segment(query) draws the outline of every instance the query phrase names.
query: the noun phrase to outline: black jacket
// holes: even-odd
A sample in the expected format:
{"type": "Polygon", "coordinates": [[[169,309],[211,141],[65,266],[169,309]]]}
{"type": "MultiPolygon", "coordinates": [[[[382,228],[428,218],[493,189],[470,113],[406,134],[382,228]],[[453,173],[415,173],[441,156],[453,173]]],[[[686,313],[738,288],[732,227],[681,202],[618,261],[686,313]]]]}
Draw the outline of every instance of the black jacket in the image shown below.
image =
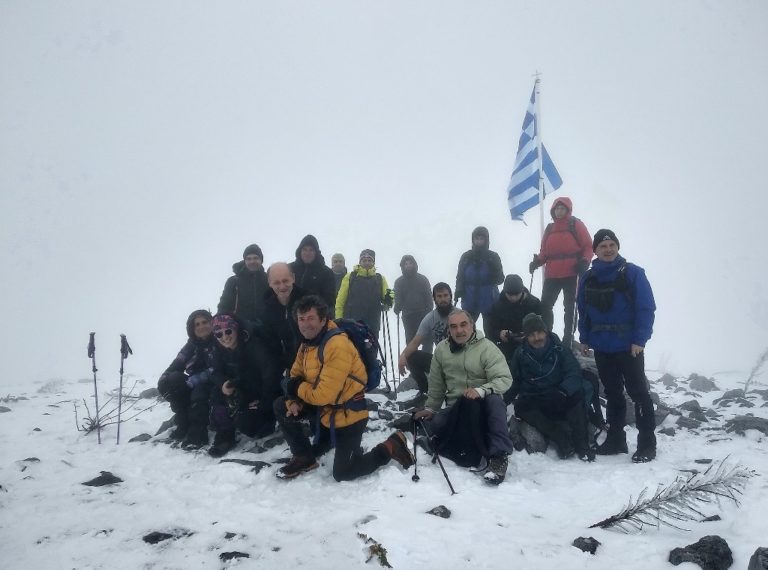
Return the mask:
{"type": "Polygon", "coordinates": [[[227,279],[218,307],[218,312],[229,312],[249,321],[257,322],[263,307],[264,296],[268,288],[266,272],[261,268],[255,272],[251,272],[246,268],[244,260],[233,264],[234,275],[227,279]]]}
{"type": "Polygon", "coordinates": [[[302,340],[297,324],[293,316],[293,308],[296,301],[309,293],[301,288],[294,285],[287,306],[281,305],[272,289],[265,295],[264,308],[262,315],[261,334],[265,339],[268,349],[274,358],[278,360],[282,369],[290,369],[296,357],[297,352],[302,340]]]}
{"type": "Polygon", "coordinates": [[[492,307],[489,317],[490,322],[488,338],[499,346],[507,360],[511,359],[515,351],[522,343],[522,338],[501,343],[500,334],[501,330],[511,330],[513,335],[521,335],[523,318],[529,313],[542,314],[542,308],[540,300],[536,297],[530,294],[526,287],[523,297],[517,303],[510,302],[502,292],[492,307]]]}
{"type": "Polygon", "coordinates": [[[213,368],[212,379],[218,390],[228,380],[234,384],[237,391],[245,403],[260,400],[262,405],[270,406],[273,401],[280,393],[280,380],[282,376],[282,371],[277,360],[273,358],[262,339],[241,332],[237,348],[233,351],[217,345],[213,368]]]}
{"type": "Polygon", "coordinates": [[[332,314],[335,308],[336,296],[336,279],[331,269],[327,267],[316,238],[310,234],[303,238],[295,253],[295,260],[288,265],[294,273],[296,285],[305,290],[307,294],[315,294],[320,296],[328,306],[332,314]],[[309,245],[315,249],[316,255],[312,263],[307,264],[302,261],[300,256],[302,247],[309,245]]]}
{"type": "Polygon", "coordinates": [[[204,316],[209,319],[213,318],[208,311],[198,310],[190,314],[187,320],[186,327],[188,336],[188,340],[162,375],[161,379],[165,377],[172,372],[185,372],[188,376],[206,371],[210,371],[213,365],[216,342],[212,334],[207,340],[201,340],[194,335],[194,319],[199,316],[204,316]]]}

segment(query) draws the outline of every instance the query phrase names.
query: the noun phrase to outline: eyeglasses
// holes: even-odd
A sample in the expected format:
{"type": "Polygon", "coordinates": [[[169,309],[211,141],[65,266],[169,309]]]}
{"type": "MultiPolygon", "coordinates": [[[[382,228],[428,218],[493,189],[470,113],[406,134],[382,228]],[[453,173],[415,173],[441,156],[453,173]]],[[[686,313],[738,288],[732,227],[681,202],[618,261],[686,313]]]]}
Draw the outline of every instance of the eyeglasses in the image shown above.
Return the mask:
{"type": "Polygon", "coordinates": [[[233,330],[229,328],[224,330],[219,330],[213,333],[216,338],[221,338],[224,336],[229,336],[233,334],[233,330]]]}

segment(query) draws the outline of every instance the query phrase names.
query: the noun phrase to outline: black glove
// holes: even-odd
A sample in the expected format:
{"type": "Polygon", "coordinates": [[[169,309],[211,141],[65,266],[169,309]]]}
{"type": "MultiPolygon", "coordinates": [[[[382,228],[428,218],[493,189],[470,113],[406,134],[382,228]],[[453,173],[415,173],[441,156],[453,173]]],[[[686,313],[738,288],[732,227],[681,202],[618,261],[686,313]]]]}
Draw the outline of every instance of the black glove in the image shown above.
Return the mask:
{"type": "Polygon", "coordinates": [[[589,268],[590,264],[589,262],[584,260],[585,259],[580,259],[576,262],[575,269],[578,275],[580,276],[589,268]]]}
{"type": "Polygon", "coordinates": [[[298,389],[303,379],[297,378],[289,378],[285,383],[285,388],[286,396],[293,399],[298,399],[298,389]]]}
{"type": "Polygon", "coordinates": [[[391,308],[393,306],[394,302],[394,291],[391,289],[387,289],[386,293],[384,297],[383,303],[387,308],[391,308]]]}
{"type": "Polygon", "coordinates": [[[539,266],[543,265],[540,261],[539,256],[534,254],[533,259],[529,264],[529,271],[532,275],[539,266]]]}

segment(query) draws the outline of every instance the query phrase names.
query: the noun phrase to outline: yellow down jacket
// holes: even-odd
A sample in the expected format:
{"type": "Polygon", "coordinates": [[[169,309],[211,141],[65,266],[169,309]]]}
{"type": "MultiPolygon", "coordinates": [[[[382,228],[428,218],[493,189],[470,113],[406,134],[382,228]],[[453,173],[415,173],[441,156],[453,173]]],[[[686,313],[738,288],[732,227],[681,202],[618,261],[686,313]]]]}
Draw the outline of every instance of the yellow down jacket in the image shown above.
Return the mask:
{"type": "MultiPolygon", "coordinates": [[[[324,348],[324,363],[322,367],[319,358],[319,343],[302,343],[290,372],[291,377],[303,379],[297,391],[300,401],[322,408],[321,421],[324,426],[330,428],[331,416],[335,413],[334,424],[337,428],[348,426],[368,418],[368,413],[365,409],[357,411],[342,408],[340,405],[353,399],[363,397],[367,375],[365,367],[355,346],[346,334],[336,334],[328,340],[324,348]]],[[[335,323],[329,321],[328,330],[337,328],[335,323]]]]}

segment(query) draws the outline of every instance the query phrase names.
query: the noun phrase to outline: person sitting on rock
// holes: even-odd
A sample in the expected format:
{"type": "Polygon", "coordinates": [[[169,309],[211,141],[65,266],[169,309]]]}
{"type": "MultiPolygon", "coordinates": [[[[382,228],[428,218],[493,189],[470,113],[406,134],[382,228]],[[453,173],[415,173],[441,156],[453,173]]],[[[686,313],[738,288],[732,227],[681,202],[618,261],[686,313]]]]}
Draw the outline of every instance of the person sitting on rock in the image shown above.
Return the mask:
{"type": "Polygon", "coordinates": [[[158,391],[169,402],[174,415],[175,428],[170,435],[171,439],[182,441],[182,448],[199,448],[208,443],[208,421],[209,399],[214,356],[215,342],[212,332],[212,317],[209,311],[200,309],[190,313],[186,323],[188,340],[158,381],[158,391]]]}
{"type": "Polygon", "coordinates": [[[477,331],[472,317],[467,310],[454,309],[448,317],[449,338],[436,346],[430,370],[425,408],[415,413],[415,420],[425,422],[425,430],[431,435],[437,452],[456,461],[464,457],[470,465],[475,463],[475,458],[487,460],[488,464],[485,480],[491,484],[499,484],[504,480],[508,464],[508,455],[514,450],[508,431],[505,405],[502,395],[511,387],[512,379],[507,363],[498,347],[477,331]],[[459,450],[451,441],[469,433],[473,434],[470,445],[459,450]]]}
{"type": "Polygon", "coordinates": [[[215,315],[213,322],[213,334],[218,343],[213,370],[213,388],[211,394],[211,426],[216,432],[213,444],[209,450],[211,457],[222,457],[236,445],[236,429],[251,437],[264,437],[275,432],[275,419],[272,407],[273,400],[280,392],[281,365],[278,358],[271,354],[261,339],[251,334],[244,321],[229,312],[215,315]]]}
{"type": "Polygon", "coordinates": [[[531,312],[523,320],[522,326],[524,337],[523,343],[515,353],[511,362],[513,386],[505,396],[507,402],[513,402],[516,416],[541,432],[546,438],[555,443],[560,459],[566,459],[576,454],[584,461],[594,461],[595,451],[590,447],[587,414],[586,391],[590,386],[583,376],[581,368],[571,350],[565,349],[556,334],[548,332],[542,317],[531,312]]]}

